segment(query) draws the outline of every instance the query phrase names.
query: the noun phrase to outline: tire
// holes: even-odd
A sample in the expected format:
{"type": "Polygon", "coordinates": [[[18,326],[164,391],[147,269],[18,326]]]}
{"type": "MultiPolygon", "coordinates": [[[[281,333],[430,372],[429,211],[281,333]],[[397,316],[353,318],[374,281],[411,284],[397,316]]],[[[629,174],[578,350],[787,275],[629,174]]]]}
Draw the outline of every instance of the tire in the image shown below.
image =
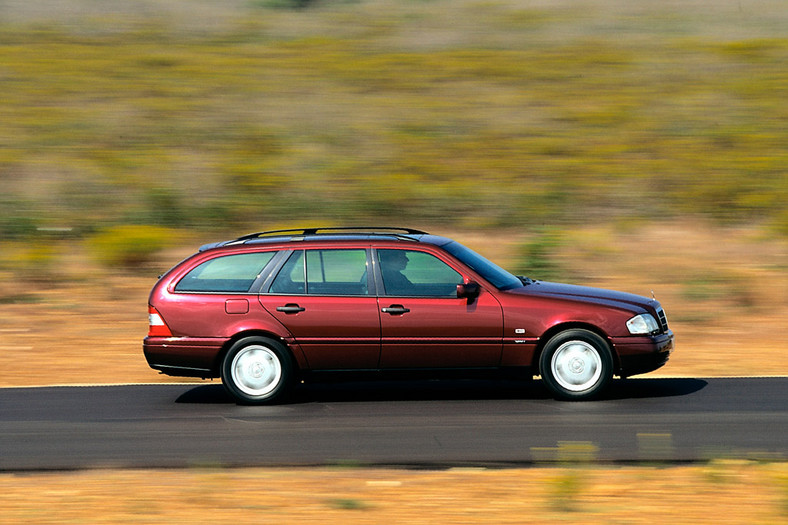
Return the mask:
{"type": "Polygon", "coordinates": [[[261,337],[249,337],[240,340],[233,344],[223,359],[221,373],[222,381],[226,389],[236,400],[239,404],[251,405],[272,404],[284,399],[292,387],[294,366],[287,349],[277,341],[261,337]]]}
{"type": "Polygon", "coordinates": [[[571,329],[557,334],[548,341],[539,359],[539,368],[542,379],[546,386],[557,399],[570,400],[583,400],[595,397],[606,388],[612,379],[613,359],[609,345],[602,337],[590,331],[579,329],[571,329]]]}

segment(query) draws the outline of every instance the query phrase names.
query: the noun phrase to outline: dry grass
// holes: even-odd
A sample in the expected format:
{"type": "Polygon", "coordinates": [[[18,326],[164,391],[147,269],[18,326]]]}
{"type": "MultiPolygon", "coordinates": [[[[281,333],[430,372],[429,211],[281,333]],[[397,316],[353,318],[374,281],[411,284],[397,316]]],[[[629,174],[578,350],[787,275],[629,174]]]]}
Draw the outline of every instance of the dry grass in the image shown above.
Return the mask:
{"type": "MultiPolygon", "coordinates": [[[[677,339],[677,350],[659,375],[700,377],[750,375],[784,375],[788,370],[788,336],[782,328],[788,325],[788,281],[785,270],[785,242],[760,239],[757,230],[723,230],[677,222],[630,229],[591,227],[568,231],[559,259],[572,281],[649,295],[653,289],[666,310],[677,339]]],[[[181,381],[163,376],[149,369],[142,355],[141,342],[147,331],[146,301],[156,275],[191,251],[192,247],[164,254],[159,268],[150,270],[148,277],[103,273],[77,254],[58,269],[62,278],[32,285],[3,278],[3,315],[0,326],[0,387],[55,384],[156,382],[181,381]]],[[[447,233],[509,267],[516,264],[516,245],[502,241],[501,237],[447,233]]]]}
{"type": "Polygon", "coordinates": [[[758,464],[743,462],[716,462],[701,466],[661,468],[650,467],[594,468],[575,467],[498,470],[454,470],[435,472],[368,469],[296,469],[192,470],[90,471],[56,474],[0,475],[0,524],[33,523],[174,523],[277,523],[316,522],[328,524],[537,523],[698,523],[765,524],[784,523],[788,517],[788,465],[784,464],[758,464]]]}
{"type": "MultiPolygon", "coordinates": [[[[716,462],[700,466],[607,468],[576,466],[494,471],[457,470],[437,472],[364,469],[293,469],[88,471],[64,473],[0,474],[0,523],[200,523],[305,522],[336,523],[556,523],[779,523],[788,521],[788,471],[785,463],[716,462]]],[[[786,289],[785,244],[760,238],[755,230],[709,229],[684,222],[645,228],[588,227],[567,232],[559,260],[574,281],[649,294],[652,286],[668,312],[679,347],[661,375],[703,377],[713,376],[785,374],[788,367],[785,330],[788,294],[786,289]]],[[[65,280],[34,285],[3,278],[4,313],[0,325],[0,386],[181,381],[156,374],[145,365],[140,342],[146,331],[146,297],[154,278],[103,274],[77,253],[58,270],[65,280]]],[[[507,266],[516,263],[516,247],[490,235],[449,234],[507,266]]],[[[156,273],[189,253],[190,248],[165,254],[156,273]]]]}
{"type": "Polygon", "coordinates": [[[702,0],[669,3],[502,0],[317,2],[305,11],[254,7],[287,0],[169,1],[131,0],[102,7],[94,0],[0,3],[0,76],[5,104],[0,107],[0,232],[20,234],[36,227],[73,227],[77,236],[128,223],[207,229],[218,224],[261,223],[287,215],[318,221],[373,220],[385,216],[408,222],[428,220],[476,228],[529,227],[541,223],[586,222],[590,216],[656,218],[677,213],[701,213],[727,224],[763,220],[784,232],[786,112],[787,9],[778,0],[722,1],[711,11],[702,0]]]}

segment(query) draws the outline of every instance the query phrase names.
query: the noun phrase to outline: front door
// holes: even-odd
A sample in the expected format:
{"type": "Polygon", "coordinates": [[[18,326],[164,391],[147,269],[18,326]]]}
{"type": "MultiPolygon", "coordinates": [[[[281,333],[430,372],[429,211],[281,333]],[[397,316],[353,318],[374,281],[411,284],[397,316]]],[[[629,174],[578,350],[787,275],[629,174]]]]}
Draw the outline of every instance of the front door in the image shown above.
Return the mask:
{"type": "Polygon", "coordinates": [[[381,312],[381,368],[452,368],[491,367],[500,365],[502,349],[503,328],[501,306],[492,294],[482,289],[478,297],[471,299],[457,297],[457,286],[469,279],[447,263],[432,254],[416,250],[378,249],[374,255],[379,266],[383,289],[378,299],[381,312]]]}

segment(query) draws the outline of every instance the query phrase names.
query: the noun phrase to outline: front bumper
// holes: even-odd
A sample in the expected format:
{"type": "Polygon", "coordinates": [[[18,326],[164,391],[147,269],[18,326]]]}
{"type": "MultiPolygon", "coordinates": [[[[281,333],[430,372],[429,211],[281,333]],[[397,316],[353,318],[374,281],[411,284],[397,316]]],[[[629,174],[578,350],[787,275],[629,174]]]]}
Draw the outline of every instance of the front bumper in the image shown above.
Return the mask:
{"type": "Polygon", "coordinates": [[[619,368],[617,375],[625,377],[653,371],[665,365],[674,349],[674,334],[669,329],[666,333],[653,336],[612,338],[613,346],[619,361],[619,368]]]}

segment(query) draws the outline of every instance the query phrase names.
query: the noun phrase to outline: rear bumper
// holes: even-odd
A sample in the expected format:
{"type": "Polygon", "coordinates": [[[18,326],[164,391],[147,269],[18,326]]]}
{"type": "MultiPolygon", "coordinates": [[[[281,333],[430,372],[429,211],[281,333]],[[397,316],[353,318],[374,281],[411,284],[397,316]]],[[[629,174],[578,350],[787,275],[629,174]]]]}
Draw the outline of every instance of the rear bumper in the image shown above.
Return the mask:
{"type": "Polygon", "coordinates": [[[160,337],[145,337],[143,344],[143,352],[150,367],[165,374],[173,376],[210,378],[219,377],[219,357],[223,347],[227,340],[223,339],[211,338],[200,339],[194,338],[160,337]]]}
{"type": "Polygon", "coordinates": [[[612,342],[619,359],[619,365],[618,375],[625,377],[648,372],[655,370],[666,364],[674,348],[674,335],[671,330],[666,333],[654,336],[640,337],[612,338],[612,342]]]}

